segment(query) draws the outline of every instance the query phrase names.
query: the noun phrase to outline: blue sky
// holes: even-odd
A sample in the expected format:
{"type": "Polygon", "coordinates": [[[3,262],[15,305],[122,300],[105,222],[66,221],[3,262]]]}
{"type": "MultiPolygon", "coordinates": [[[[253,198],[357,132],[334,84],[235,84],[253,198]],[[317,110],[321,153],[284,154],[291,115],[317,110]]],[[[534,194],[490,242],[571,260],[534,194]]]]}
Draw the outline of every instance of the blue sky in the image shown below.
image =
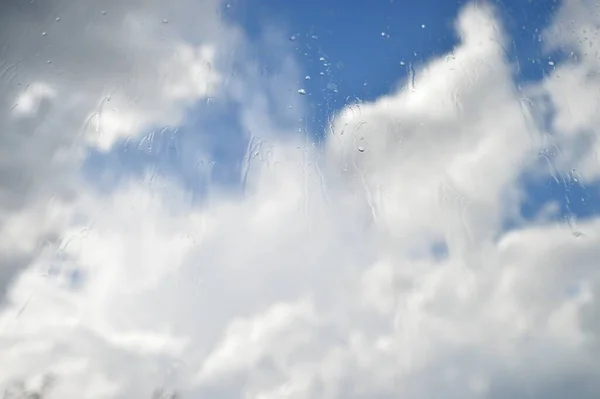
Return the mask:
{"type": "MultiPolygon", "coordinates": [[[[226,10],[232,18],[242,23],[250,37],[256,37],[260,34],[263,21],[273,20],[280,21],[287,29],[290,38],[294,37],[297,44],[297,55],[305,70],[313,79],[305,84],[309,92],[313,96],[315,119],[322,124],[328,106],[338,108],[347,103],[347,97],[371,100],[389,92],[391,87],[406,76],[410,65],[423,63],[432,57],[449,52],[457,43],[454,22],[459,11],[467,2],[454,0],[392,1],[329,1],[281,2],[272,0],[249,3],[235,2],[226,10]],[[327,89],[327,83],[336,83],[339,93],[330,93],[327,89]],[[328,66],[324,67],[320,57],[324,57],[328,66]],[[321,72],[325,73],[325,77],[319,78],[321,72]]],[[[502,14],[504,25],[512,40],[511,46],[507,49],[508,57],[520,63],[519,81],[539,80],[550,67],[541,54],[539,35],[543,27],[547,25],[558,3],[552,0],[534,1],[493,1],[502,14]]]]}
{"type": "MultiPolygon", "coordinates": [[[[316,142],[320,141],[328,127],[328,118],[346,105],[374,100],[391,92],[417,67],[434,57],[450,52],[458,43],[453,23],[465,1],[448,0],[400,1],[324,1],[284,2],[271,0],[253,2],[235,1],[224,4],[222,11],[224,16],[243,29],[250,40],[258,42],[267,33],[263,27],[275,25],[282,30],[294,47],[294,55],[302,72],[296,86],[281,89],[290,91],[305,90],[308,109],[304,120],[299,123],[316,142]]],[[[247,147],[235,105],[203,101],[188,109],[185,125],[178,129],[153,129],[141,139],[122,142],[106,153],[94,151],[90,154],[86,170],[99,187],[110,190],[121,176],[146,172],[149,164],[156,173],[169,175],[184,183],[197,201],[202,199],[208,186],[239,192],[241,167],[247,147]],[[197,147],[204,149],[201,157],[196,151],[197,147]]],[[[553,0],[535,1],[494,1],[510,38],[506,51],[508,59],[517,66],[514,78],[518,86],[540,81],[558,64],[561,54],[543,54],[541,32],[550,22],[559,3],[553,0]]],[[[569,175],[557,181],[551,176],[542,177],[522,176],[521,184],[526,196],[521,207],[522,221],[507,221],[507,227],[534,219],[543,208],[551,202],[558,203],[557,212],[548,216],[552,220],[569,220],[588,217],[598,213],[600,184],[584,186],[569,175]]],[[[256,55],[267,72],[277,68],[281,60],[273,59],[258,46],[256,55]]],[[[550,139],[545,155],[555,152],[550,139]]]]}

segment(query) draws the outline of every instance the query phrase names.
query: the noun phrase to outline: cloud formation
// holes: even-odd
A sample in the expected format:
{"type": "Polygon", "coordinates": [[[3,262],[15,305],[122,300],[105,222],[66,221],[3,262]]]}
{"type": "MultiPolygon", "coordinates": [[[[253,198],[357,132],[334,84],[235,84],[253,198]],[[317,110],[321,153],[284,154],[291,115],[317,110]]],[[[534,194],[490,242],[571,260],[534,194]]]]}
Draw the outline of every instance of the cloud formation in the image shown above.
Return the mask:
{"type": "MultiPolygon", "coordinates": [[[[338,112],[322,144],[313,144],[297,127],[303,101],[291,88],[301,75],[283,39],[262,43],[282,55],[276,78],[267,86],[248,50],[255,45],[219,16],[219,3],[188,3],[185,16],[160,4],[129,1],[65,10],[61,2],[30,11],[7,28],[16,39],[54,40],[52,52],[64,73],[50,73],[31,59],[15,78],[29,83],[10,87],[2,101],[1,121],[7,142],[2,184],[0,257],[8,259],[25,253],[21,274],[10,283],[0,317],[0,384],[16,393],[46,389],[48,398],[149,398],[176,392],[186,397],[239,398],[549,398],[598,396],[598,274],[595,260],[600,256],[600,219],[579,221],[576,232],[544,219],[507,231],[504,222],[514,216],[524,195],[520,180],[523,174],[549,175],[537,156],[545,144],[538,107],[527,106],[503,47],[508,39],[492,6],[476,3],[465,6],[455,24],[460,41],[452,52],[428,61],[395,90],[374,102],[349,105],[338,112]],[[157,126],[183,124],[186,108],[209,96],[238,106],[242,133],[236,139],[249,143],[242,170],[243,196],[211,191],[200,205],[190,200],[190,193],[176,181],[149,173],[140,180],[122,181],[109,193],[100,194],[77,173],[88,149],[109,150],[114,143],[157,126]],[[76,24],[21,36],[60,8],[66,11],[51,24],[76,24]],[[7,168],[29,171],[30,181],[19,192],[14,185],[23,184],[7,168]],[[229,65],[225,44],[238,46],[239,53],[229,65]],[[71,34],[85,30],[90,19],[102,19],[84,35],[71,34]],[[227,68],[246,60],[236,76],[227,68]],[[120,112],[107,111],[108,98],[120,112]],[[46,200],[53,194],[56,199],[51,208],[46,200]],[[189,24],[197,17],[206,23],[189,24]]],[[[596,138],[593,112],[569,113],[565,97],[592,99],[594,87],[580,75],[593,65],[595,55],[580,55],[578,61],[564,61],[555,70],[567,87],[553,75],[525,90],[529,97],[552,104],[551,127],[564,155],[551,160],[562,174],[577,166],[589,182],[595,180],[594,146],[582,146],[581,137],[596,138]]],[[[578,46],[578,39],[560,32],[562,22],[574,16],[592,18],[581,1],[566,1],[548,30],[549,46],[578,46]]]]}
{"type": "Polygon", "coordinates": [[[215,48],[227,44],[235,47],[238,34],[235,29],[226,30],[219,19],[210,17],[218,14],[220,3],[213,1],[178,3],[190,12],[184,15],[178,7],[165,7],[161,2],[113,1],[98,4],[91,2],[71,4],[58,0],[49,2],[25,4],[3,4],[0,34],[3,38],[1,70],[0,127],[2,131],[0,177],[0,235],[3,245],[13,250],[1,252],[0,294],[15,271],[32,260],[42,242],[56,242],[60,235],[59,221],[48,211],[48,202],[52,201],[56,208],[66,207],[79,190],[79,168],[90,147],[106,151],[116,141],[158,126],[177,126],[181,121],[186,107],[209,95],[221,80],[215,48]],[[169,24],[169,17],[175,26],[187,27],[184,31],[169,24]],[[207,20],[198,24],[201,15],[207,20]]]}

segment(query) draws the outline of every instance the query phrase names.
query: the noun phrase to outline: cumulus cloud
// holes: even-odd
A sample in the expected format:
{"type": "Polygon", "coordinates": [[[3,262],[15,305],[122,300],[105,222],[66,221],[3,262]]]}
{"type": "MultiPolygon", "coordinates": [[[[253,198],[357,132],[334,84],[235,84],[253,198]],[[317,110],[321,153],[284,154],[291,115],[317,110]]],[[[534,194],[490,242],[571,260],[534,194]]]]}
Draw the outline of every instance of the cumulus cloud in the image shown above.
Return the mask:
{"type": "Polygon", "coordinates": [[[13,249],[0,253],[0,293],[14,273],[34,258],[42,242],[55,243],[60,235],[58,221],[46,212],[49,200],[57,207],[66,206],[79,192],[79,168],[90,148],[107,151],[116,141],[141,134],[157,126],[178,126],[187,107],[216,91],[222,80],[219,68],[226,68],[226,60],[216,58],[215,48],[226,45],[235,48],[239,35],[235,28],[227,29],[223,20],[217,17],[220,5],[217,1],[190,2],[168,6],[161,2],[113,1],[101,3],[87,2],[71,4],[59,0],[50,2],[21,4],[9,3],[1,5],[0,34],[3,39],[1,70],[0,127],[1,132],[0,235],[3,245],[13,249]],[[24,228],[27,232],[14,234],[24,228]]]}
{"type": "Polygon", "coordinates": [[[598,113],[599,99],[596,93],[600,86],[600,80],[598,74],[598,30],[599,10],[596,3],[585,0],[566,0],[554,17],[553,24],[544,31],[545,50],[550,55],[565,59],[552,70],[541,86],[532,87],[529,91],[532,98],[539,99],[540,108],[546,111],[549,120],[550,142],[555,146],[548,154],[558,171],[565,174],[574,168],[582,181],[590,183],[598,179],[598,113]]]}
{"type": "MultiPolygon", "coordinates": [[[[9,287],[0,317],[0,382],[17,397],[25,391],[45,390],[47,397],[132,398],[166,397],[174,391],[186,397],[245,398],[419,398],[598,397],[597,259],[600,254],[600,220],[593,218],[580,222],[578,235],[555,223],[536,223],[506,232],[504,222],[515,214],[523,195],[519,182],[523,173],[542,173],[537,157],[544,140],[536,109],[525,106],[502,46],[508,39],[492,6],[468,4],[455,21],[460,42],[451,53],[430,60],[385,98],[340,109],[322,145],[311,144],[295,126],[302,104],[293,90],[281,90],[300,75],[282,40],[267,43],[283,55],[276,82],[265,86],[255,63],[248,59],[239,78],[228,80],[218,66],[223,38],[248,46],[239,32],[216,17],[217,4],[187,5],[199,14],[180,15],[158,4],[130,1],[92,7],[77,20],[110,18],[107,26],[72,44],[65,30],[54,45],[65,45],[64,74],[52,75],[30,66],[31,85],[8,92],[21,98],[1,115],[10,135],[19,126],[42,130],[43,143],[7,135],[7,166],[21,165],[31,171],[32,182],[14,198],[3,200],[1,256],[28,253],[27,267],[9,287]],[[106,151],[118,140],[156,125],[181,125],[185,107],[212,94],[239,106],[240,125],[253,136],[243,160],[244,195],[210,192],[201,204],[191,201],[189,192],[174,180],[149,173],[142,180],[122,181],[110,193],[100,194],[76,174],[88,148],[106,151]],[[100,48],[79,58],[66,48],[98,40],[100,48]],[[109,97],[124,113],[104,117],[109,97]],[[200,15],[208,22],[195,30],[185,23],[200,15]],[[45,198],[58,190],[66,190],[50,208],[45,198]],[[102,54],[124,56],[95,67],[102,54]],[[34,247],[47,233],[56,246],[34,247]],[[158,45],[165,25],[177,27],[158,45]],[[104,36],[127,37],[109,45],[104,36]],[[163,79],[163,68],[177,72],[163,79]]],[[[581,144],[573,126],[593,123],[591,114],[578,121],[553,96],[554,75],[528,91],[554,104],[554,126],[565,154],[576,154],[581,144]]],[[[587,15],[580,2],[566,2],[549,31],[560,25],[562,15],[587,15]]],[[[563,74],[573,79],[572,90],[594,90],[576,79],[578,66],[565,61],[563,74]]],[[[37,14],[22,18],[22,31],[39,27],[49,10],[36,10],[37,14]]],[[[61,13],[59,24],[83,10],[61,13]]],[[[8,199],[11,179],[0,186],[8,199]]],[[[59,34],[48,28],[40,41],[59,34]]],[[[574,158],[557,160],[568,167],[574,158]]]]}

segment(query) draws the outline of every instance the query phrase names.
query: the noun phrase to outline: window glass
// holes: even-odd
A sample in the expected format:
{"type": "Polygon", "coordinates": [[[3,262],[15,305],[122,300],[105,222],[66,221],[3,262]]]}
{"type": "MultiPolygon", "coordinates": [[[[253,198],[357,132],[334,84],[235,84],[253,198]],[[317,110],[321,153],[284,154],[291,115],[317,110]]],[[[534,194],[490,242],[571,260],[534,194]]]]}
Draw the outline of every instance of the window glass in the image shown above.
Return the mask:
{"type": "Polygon", "coordinates": [[[4,398],[136,398],[295,399],[410,398],[600,398],[600,162],[600,6],[591,0],[366,0],[286,1],[264,0],[13,0],[0,4],[0,394],[4,398]]]}

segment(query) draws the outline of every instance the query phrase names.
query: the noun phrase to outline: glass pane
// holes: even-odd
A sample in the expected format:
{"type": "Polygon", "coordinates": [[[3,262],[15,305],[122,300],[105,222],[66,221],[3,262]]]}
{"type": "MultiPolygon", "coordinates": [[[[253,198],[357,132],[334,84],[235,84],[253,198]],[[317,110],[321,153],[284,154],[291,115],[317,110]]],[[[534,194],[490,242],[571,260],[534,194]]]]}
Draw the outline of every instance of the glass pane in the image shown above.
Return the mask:
{"type": "Polygon", "coordinates": [[[420,1],[128,0],[15,0],[0,4],[0,392],[3,398],[246,398],[342,398],[592,398],[600,398],[600,215],[600,73],[600,7],[591,0],[533,1],[424,0],[420,1]]]}

